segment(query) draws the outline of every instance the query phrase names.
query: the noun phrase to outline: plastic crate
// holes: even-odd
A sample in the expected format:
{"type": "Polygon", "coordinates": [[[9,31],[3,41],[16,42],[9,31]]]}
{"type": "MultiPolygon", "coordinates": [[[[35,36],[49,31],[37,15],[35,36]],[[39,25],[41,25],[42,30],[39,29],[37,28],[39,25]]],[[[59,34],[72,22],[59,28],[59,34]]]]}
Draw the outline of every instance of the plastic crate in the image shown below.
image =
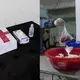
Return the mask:
{"type": "Polygon", "coordinates": [[[77,41],[74,40],[66,42],[66,45],[70,47],[71,46],[74,48],[80,48],[80,41],[77,41]]]}

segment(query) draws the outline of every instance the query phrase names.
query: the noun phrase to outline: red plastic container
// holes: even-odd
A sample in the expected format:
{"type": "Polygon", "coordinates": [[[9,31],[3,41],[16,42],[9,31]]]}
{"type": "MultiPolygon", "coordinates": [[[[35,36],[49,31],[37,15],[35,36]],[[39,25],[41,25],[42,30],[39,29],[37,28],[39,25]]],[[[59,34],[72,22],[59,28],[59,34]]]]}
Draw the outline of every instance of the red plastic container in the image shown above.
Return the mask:
{"type": "MultiPolygon", "coordinates": [[[[54,48],[52,49],[51,49],[46,52],[45,51],[45,55],[49,58],[51,63],[53,67],[59,70],[76,70],[80,69],[80,58],[60,58],[54,57],[60,53],[63,53],[64,55],[68,55],[67,54],[64,48],[54,48]]],[[[80,52],[80,48],[74,48],[71,52],[71,54],[78,54],[79,56],[80,52]]]]}

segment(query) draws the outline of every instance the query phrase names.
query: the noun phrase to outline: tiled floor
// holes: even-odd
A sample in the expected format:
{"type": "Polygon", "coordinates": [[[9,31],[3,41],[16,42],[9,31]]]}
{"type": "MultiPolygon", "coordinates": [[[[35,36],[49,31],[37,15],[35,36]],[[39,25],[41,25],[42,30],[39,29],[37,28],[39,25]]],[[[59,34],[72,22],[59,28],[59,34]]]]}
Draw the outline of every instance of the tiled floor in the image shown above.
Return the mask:
{"type": "Polygon", "coordinates": [[[52,80],[52,76],[50,75],[45,74],[41,73],[40,75],[40,79],[43,80],[52,80]]]}
{"type": "Polygon", "coordinates": [[[79,79],[69,78],[60,76],[60,77],[56,75],[53,76],[53,79],[52,78],[52,76],[47,74],[40,73],[40,80],[73,80],[77,80],[79,79]]]}

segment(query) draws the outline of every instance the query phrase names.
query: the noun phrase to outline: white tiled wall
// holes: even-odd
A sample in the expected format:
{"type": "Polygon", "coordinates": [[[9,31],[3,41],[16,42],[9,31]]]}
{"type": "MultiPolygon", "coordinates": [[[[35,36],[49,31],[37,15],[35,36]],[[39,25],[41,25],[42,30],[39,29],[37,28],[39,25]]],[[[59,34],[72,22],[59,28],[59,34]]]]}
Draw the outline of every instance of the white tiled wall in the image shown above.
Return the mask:
{"type": "Polygon", "coordinates": [[[55,9],[56,7],[56,9],[68,7],[72,7],[75,6],[75,0],[46,0],[48,1],[44,0],[41,0],[41,6],[42,4],[44,8],[51,9],[55,9]],[[57,4],[58,2],[58,6],[57,4]]]}

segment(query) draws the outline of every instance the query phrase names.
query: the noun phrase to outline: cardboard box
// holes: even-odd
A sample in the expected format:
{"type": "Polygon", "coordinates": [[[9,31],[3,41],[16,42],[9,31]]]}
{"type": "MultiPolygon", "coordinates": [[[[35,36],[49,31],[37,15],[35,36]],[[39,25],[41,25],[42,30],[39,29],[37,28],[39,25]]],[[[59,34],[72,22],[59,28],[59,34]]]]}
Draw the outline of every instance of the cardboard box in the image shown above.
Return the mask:
{"type": "Polygon", "coordinates": [[[13,50],[16,49],[17,49],[17,43],[16,39],[12,36],[6,28],[0,28],[0,55],[13,50]]]}

